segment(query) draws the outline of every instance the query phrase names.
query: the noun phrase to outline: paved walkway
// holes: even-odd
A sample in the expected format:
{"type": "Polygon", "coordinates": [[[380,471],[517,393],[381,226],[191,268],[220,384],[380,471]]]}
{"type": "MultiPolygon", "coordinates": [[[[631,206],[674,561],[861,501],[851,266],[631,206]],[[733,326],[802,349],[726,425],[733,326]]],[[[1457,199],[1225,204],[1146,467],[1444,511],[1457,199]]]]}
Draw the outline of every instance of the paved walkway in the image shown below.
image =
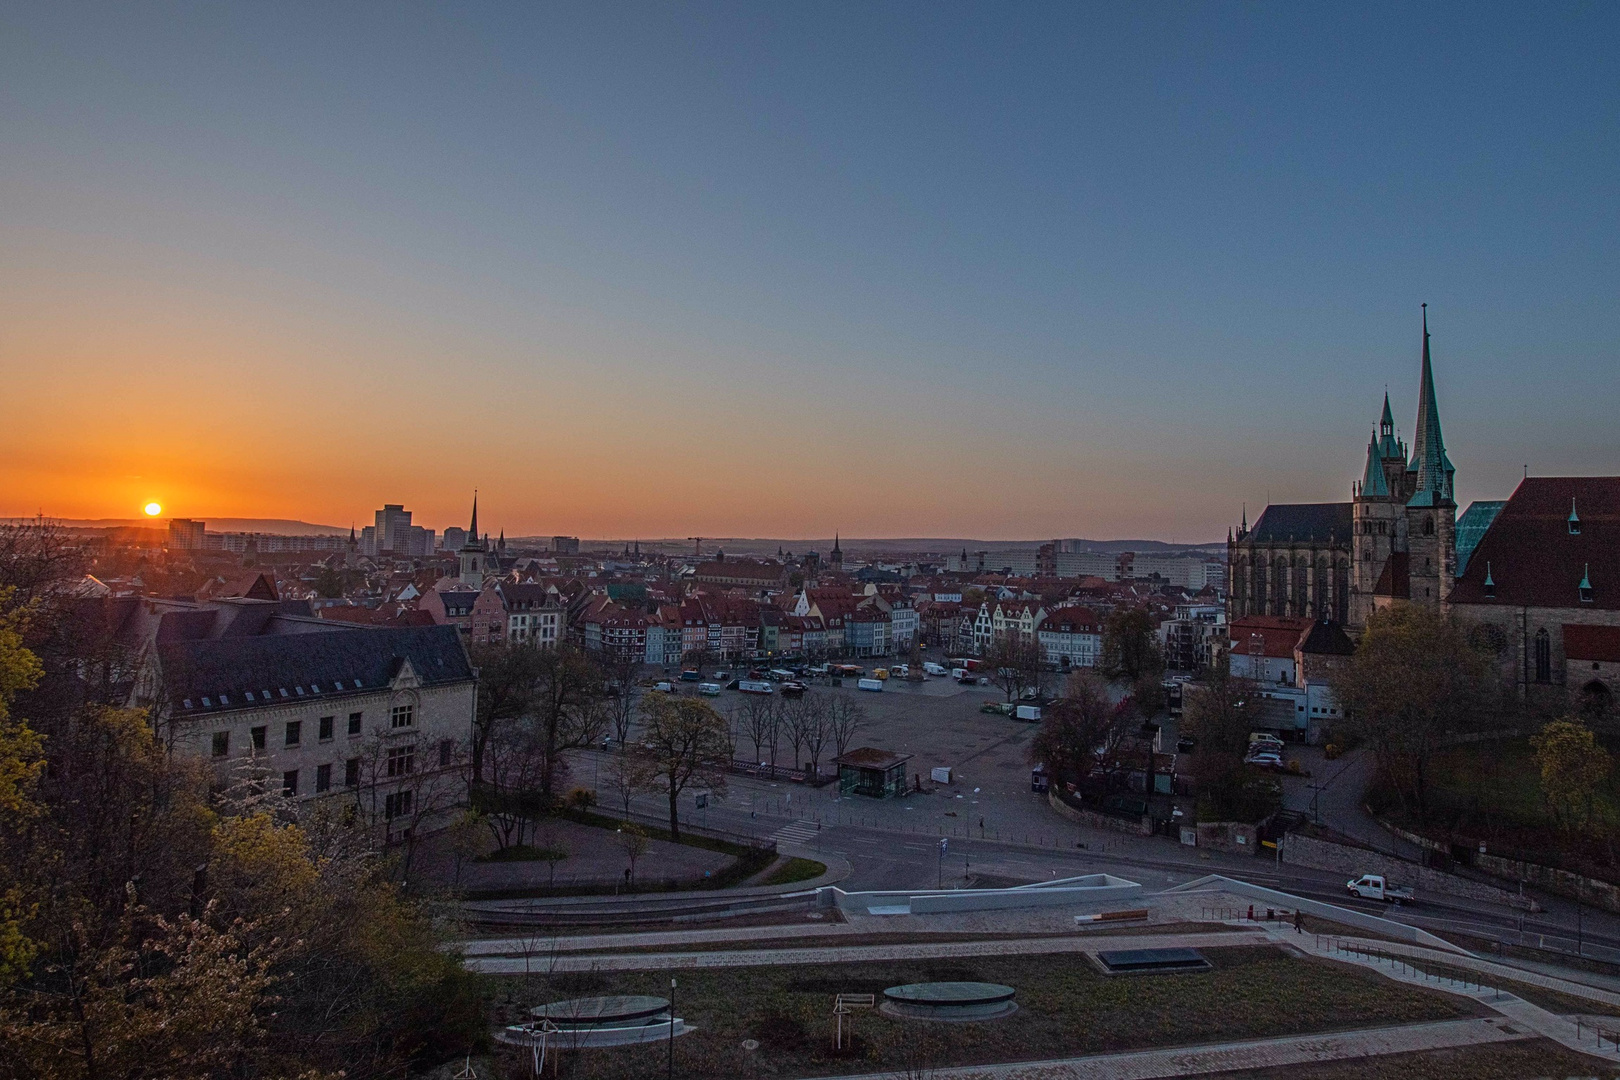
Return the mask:
{"type": "Polygon", "coordinates": [[[1561,979],[1515,969],[1473,957],[1378,940],[1353,939],[1273,932],[1274,939],[1293,946],[1307,954],[1366,967],[1396,981],[1472,998],[1511,1021],[1517,1029],[1554,1040],[1569,1049],[1612,1062],[1620,1062],[1620,1042],[1616,1038],[1620,1018],[1611,1019],[1601,1028],[1553,1013],[1491,985],[1496,978],[1513,980],[1589,1000],[1620,1006],[1620,995],[1561,979]],[[1482,981],[1437,978],[1423,967],[1423,960],[1480,973],[1482,981]]]}
{"type": "MultiPolygon", "coordinates": [[[[939,1080],[1153,1080],[1157,1078],[1200,1076],[1223,1071],[1299,1065],[1375,1056],[1475,1046],[1521,1039],[1529,1036],[1500,1021],[1473,1019],[1379,1028],[1341,1033],[1286,1037],[1046,1061],[934,1069],[927,1074],[939,1080]]],[[[837,1080],[890,1080],[898,1074],[892,1072],[841,1078],[837,1080]]]]}
{"type": "MultiPolygon", "coordinates": [[[[547,944],[548,971],[619,971],[805,964],[854,963],[891,960],[948,959],[984,956],[1095,952],[1099,949],[1132,949],[1166,947],[1223,947],[1273,944],[1272,939],[1262,930],[1247,933],[1219,932],[1164,935],[1112,935],[1105,939],[1078,935],[1050,938],[1030,938],[971,941],[819,946],[799,949],[754,949],[702,952],[677,952],[589,953],[553,957],[547,944]]],[[[523,973],[527,961],[521,956],[469,956],[464,964],[471,970],[487,973],[523,973]]]]}
{"type": "Polygon", "coordinates": [[[532,935],[528,937],[514,937],[469,940],[460,944],[465,956],[522,955],[524,951],[553,950],[571,952],[633,948],[642,949],[663,946],[742,941],[761,941],[773,938],[811,938],[844,936],[866,932],[849,924],[806,922],[774,925],[690,930],[653,931],[644,933],[532,935]]]}

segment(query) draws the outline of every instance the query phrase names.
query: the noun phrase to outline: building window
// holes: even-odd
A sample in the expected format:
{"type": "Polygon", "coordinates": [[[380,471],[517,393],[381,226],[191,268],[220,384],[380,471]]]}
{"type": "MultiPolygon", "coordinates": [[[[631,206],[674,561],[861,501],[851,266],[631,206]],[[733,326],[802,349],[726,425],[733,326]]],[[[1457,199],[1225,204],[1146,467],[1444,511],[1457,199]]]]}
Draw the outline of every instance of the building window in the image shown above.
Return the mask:
{"type": "Polygon", "coordinates": [[[1535,682],[1545,684],[1551,682],[1551,661],[1550,638],[1546,629],[1542,628],[1537,631],[1534,648],[1535,682]]]}
{"type": "Polygon", "coordinates": [[[441,741],[439,748],[439,768],[447,768],[452,765],[454,752],[454,741],[449,739],[441,741]]]}
{"type": "Polygon", "coordinates": [[[386,777],[393,778],[410,775],[414,770],[414,745],[388,748],[386,759],[386,777]]]}
{"type": "Polygon", "coordinates": [[[352,712],[348,715],[347,724],[347,734],[350,736],[358,736],[362,734],[362,712],[352,712]]]}
{"type": "Polygon", "coordinates": [[[414,721],[414,706],[410,704],[392,706],[390,717],[390,725],[392,729],[396,729],[413,726],[414,721]]]}
{"type": "Polygon", "coordinates": [[[261,751],[266,748],[267,726],[259,726],[251,729],[250,734],[253,749],[261,751]]]}
{"type": "Polygon", "coordinates": [[[302,721],[288,721],[285,726],[285,732],[284,745],[288,747],[300,746],[302,721]]]}
{"type": "Polygon", "coordinates": [[[1435,525],[1433,517],[1425,516],[1423,530],[1425,536],[1433,536],[1435,533],[1435,525]]]}
{"type": "Polygon", "coordinates": [[[212,756],[216,758],[223,758],[229,755],[229,731],[219,731],[212,734],[212,756]]]}
{"type": "Polygon", "coordinates": [[[323,742],[332,741],[334,733],[334,724],[335,718],[331,716],[320,717],[318,723],[318,733],[319,741],[323,742]]]}
{"type": "Polygon", "coordinates": [[[360,758],[350,758],[345,761],[345,786],[349,788],[358,788],[360,783],[360,758]]]}
{"type": "Polygon", "coordinates": [[[283,773],[283,794],[289,797],[296,797],[298,793],[299,770],[290,770],[283,773]]]}
{"type": "Polygon", "coordinates": [[[385,816],[388,820],[409,815],[412,807],[412,792],[407,790],[390,794],[385,798],[385,816]]]}

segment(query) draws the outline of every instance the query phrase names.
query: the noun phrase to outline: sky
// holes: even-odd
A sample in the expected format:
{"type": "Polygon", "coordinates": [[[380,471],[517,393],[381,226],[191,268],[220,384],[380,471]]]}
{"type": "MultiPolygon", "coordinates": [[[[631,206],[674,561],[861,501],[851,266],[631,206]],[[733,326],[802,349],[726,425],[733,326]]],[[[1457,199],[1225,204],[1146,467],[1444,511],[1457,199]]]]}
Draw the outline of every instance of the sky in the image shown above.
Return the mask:
{"type": "Polygon", "coordinates": [[[462,524],[477,487],[483,525],[514,535],[1128,537],[1207,542],[1269,502],[1347,500],[1387,386],[1403,435],[1415,418],[1423,301],[1428,303],[1439,403],[1461,501],[1506,497],[1522,474],[1620,474],[1614,417],[1620,404],[1620,4],[1583,4],[272,4],[1,4],[0,23],[0,516],[133,517],[150,500],[177,516],[287,517],[343,525],[401,501],[426,525],[462,524]]]}

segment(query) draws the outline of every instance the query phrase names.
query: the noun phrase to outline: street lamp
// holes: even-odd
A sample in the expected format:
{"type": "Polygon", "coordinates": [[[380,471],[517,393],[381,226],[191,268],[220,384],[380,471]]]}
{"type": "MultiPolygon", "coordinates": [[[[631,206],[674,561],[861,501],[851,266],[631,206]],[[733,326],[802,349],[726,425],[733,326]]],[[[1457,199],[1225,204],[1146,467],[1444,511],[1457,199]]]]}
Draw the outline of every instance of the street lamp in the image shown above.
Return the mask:
{"type": "Polygon", "coordinates": [[[668,1043],[667,1074],[668,1080],[672,1080],[673,1074],[673,1041],[675,1030],[675,994],[677,983],[676,979],[673,975],[670,980],[669,1034],[668,1043]]]}

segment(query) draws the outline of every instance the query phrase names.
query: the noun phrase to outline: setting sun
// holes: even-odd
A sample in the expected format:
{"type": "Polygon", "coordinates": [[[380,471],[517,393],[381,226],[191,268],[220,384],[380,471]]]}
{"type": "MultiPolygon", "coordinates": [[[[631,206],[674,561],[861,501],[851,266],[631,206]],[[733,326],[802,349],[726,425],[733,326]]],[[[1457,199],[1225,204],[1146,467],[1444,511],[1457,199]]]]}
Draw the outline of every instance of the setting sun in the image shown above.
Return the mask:
{"type": "Polygon", "coordinates": [[[162,506],[156,502],[148,502],[143,509],[145,514],[150,517],[157,517],[162,511],[162,506]]]}

